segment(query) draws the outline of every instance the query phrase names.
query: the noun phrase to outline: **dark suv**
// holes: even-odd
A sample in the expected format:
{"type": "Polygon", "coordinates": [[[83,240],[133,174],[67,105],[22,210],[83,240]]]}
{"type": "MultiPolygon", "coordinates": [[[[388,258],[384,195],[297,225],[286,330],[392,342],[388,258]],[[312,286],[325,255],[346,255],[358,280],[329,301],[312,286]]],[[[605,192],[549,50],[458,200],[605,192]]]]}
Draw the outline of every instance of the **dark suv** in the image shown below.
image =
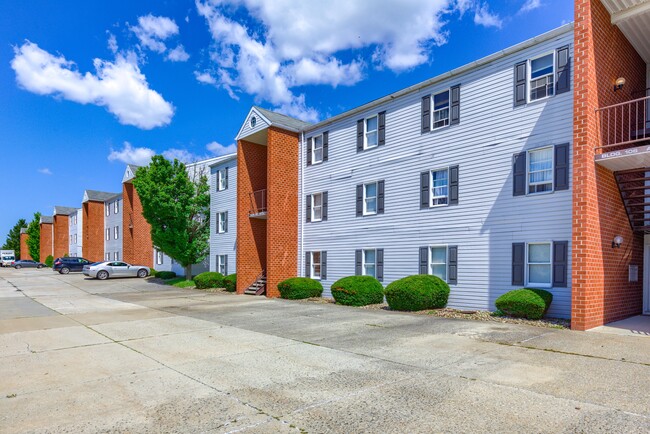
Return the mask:
{"type": "Polygon", "coordinates": [[[53,264],[53,270],[57,271],[61,274],[67,274],[70,272],[80,272],[83,270],[83,266],[91,264],[92,262],[84,258],[76,257],[63,257],[61,258],[56,258],[53,264]]]}

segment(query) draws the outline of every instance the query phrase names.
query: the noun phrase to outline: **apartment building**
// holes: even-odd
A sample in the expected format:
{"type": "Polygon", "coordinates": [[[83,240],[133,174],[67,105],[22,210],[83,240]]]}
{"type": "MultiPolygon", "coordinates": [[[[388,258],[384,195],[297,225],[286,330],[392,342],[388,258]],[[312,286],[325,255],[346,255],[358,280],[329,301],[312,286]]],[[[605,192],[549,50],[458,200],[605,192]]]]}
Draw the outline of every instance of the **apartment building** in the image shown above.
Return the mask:
{"type": "MultiPolygon", "coordinates": [[[[82,202],[82,215],[81,220],[82,234],[83,242],[82,240],[84,258],[94,262],[104,261],[108,252],[107,248],[112,248],[111,252],[119,252],[122,257],[121,248],[117,251],[117,245],[113,243],[116,240],[107,240],[107,233],[108,225],[118,226],[117,218],[107,215],[107,205],[115,202],[122,195],[118,193],[104,192],[92,190],[85,190],[82,202]]],[[[121,228],[117,230],[121,233],[121,228]]]]}
{"type": "Polygon", "coordinates": [[[117,194],[104,202],[105,219],[104,220],[104,232],[105,236],[104,249],[104,260],[120,261],[123,260],[123,208],[122,194],[117,194]]]}
{"type": "Polygon", "coordinates": [[[74,257],[83,257],[83,213],[81,208],[76,208],[69,214],[69,256],[74,257]]]}
{"type": "Polygon", "coordinates": [[[53,212],[53,257],[55,258],[62,257],[66,255],[70,255],[70,224],[69,220],[71,214],[76,212],[76,208],[60,206],[55,206],[53,212]]]}
{"type": "Polygon", "coordinates": [[[54,234],[53,223],[54,221],[53,216],[41,216],[39,223],[40,233],[40,251],[39,253],[41,262],[44,262],[48,256],[53,255],[54,249],[54,234]]]}
{"type": "Polygon", "coordinates": [[[211,226],[209,270],[219,272],[225,275],[236,273],[237,234],[237,153],[216,158],[210,165],[211,226]]]}
{"type": "Polygon", "coordinates": [[[33,260],[29,252],[29,249],[27,245],[27,239],[29,238],[27,234],[27,228],[21,228],[20,231],[20,259],[23,260],[33,260]]]}

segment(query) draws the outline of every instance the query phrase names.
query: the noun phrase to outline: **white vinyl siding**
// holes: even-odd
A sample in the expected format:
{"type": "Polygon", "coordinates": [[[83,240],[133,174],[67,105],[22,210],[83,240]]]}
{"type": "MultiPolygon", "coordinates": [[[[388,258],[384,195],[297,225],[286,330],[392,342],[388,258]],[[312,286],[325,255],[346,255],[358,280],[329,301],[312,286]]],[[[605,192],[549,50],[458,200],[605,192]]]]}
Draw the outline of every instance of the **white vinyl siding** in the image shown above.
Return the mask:
{"type": "MultiPolygon", "coordinates": [[[[215,217],[215,223],[211,223],[217,227],[211,231],[210,243],[209,268],[210,271],[218,271],[219,264],[217,257],[222,256],[227,256],[228,268],[227,272],[231,274],[236,272],[236,250],[237,242],[236,238],[237,232],[236,228],[237,216],[237,159],[229,159],[210,168],[210,175],[209,179],[211,192],[216,190],[218,181],[218,172],[228,167],[228,188],[216,194],[212,194],[210,198],[210,205],[211,215],[215,217]],[[226,210],[230,221],[228,231],[224,233],[217,234],[218,227],[217,214],[226,210]]],[[[257,120],[258,125],[263,123],[259,116],[257,120]]]]}
{"type": "Polygon", "coordinates": [[[529,100],[530,102],[546,98],[554,95],[554,91],[555,85],[554,81],[555,71],[555,61],[554,52],[551,52],[544,55],[529,60],[528,64],[529,78],[529,100]]]}

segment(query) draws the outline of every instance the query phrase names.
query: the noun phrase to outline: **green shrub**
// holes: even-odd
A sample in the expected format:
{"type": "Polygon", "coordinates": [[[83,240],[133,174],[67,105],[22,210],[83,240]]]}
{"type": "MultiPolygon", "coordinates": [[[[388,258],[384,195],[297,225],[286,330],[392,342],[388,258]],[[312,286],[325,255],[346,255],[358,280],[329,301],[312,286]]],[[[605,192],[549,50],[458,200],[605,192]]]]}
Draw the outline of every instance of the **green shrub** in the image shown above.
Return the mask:
{"type": "Polygon", "coordinates": [[[215,272],[205,272],[195,276],[194,280],[197,289],[220,288],[224,288],[224,277],[221,273],[215,272]]]}
{"type": "Polygon", "coordinates": [[[383,286],[377,279],[371,276],[350,276],[339,279],[331,285],[331,291],[332,295],[338,304],[353,306],[365,306],[365,305],[382,303],[384,299],[383,286]]]}
{"type": "Polygon", "coordinates": [[[157,273],[156,271],[155,277],[158,278],[165,280],[173,279],[173,278],[177,277],[177,274],[175,272],[169,271],[158,271],[157,273]]]}
{"type": "Polygon", "coordinates": [[[224,283],[223,283],[226,290],[226,291],[231,292],[235,292],[236,290],[236,274],[229,274],[231,275],[227,275],[224,279],[224,283]]]}
{"type": "Polygon", "coordinates": [[[310,278],[302,277],[295,277],[283,281],[278,284],[278,288],[283,299],[303,299],[313,297],[320,297],[323,290],[322,284],[318,281],[310,278]]]}
{"type": "Polygon", "coordinates": [[[54,259],[52,255],[49,255],[45,260],[44,264],[48,267],[53,267],[53,265],[54,259]]]}
{"type": "Polygon", "coordinates": [[[157,273],[157,272],[154,268],[150,268],[150,271],[149,276],[151,276],[155,277],[157,273]]]}
{"type": "Polygon", "coordinates": [[[505,314],[510,316],[531,319],[541,319],[548,309],[553,299],[553,295],[549,291],[538,289],[524,288],[510,291],[497,298],[495,303],[496,307],[505,314]]]}
{"type": "Polygon", "coordinates": [[[441,308],[446,306],[450,291],[449,287],[446,282],[436,276],[428,275],[411,275],[393,282],[387,286],[385,291],[386,299],[391,309],[403,311],[415,311],[428,309],[441,308]]]}

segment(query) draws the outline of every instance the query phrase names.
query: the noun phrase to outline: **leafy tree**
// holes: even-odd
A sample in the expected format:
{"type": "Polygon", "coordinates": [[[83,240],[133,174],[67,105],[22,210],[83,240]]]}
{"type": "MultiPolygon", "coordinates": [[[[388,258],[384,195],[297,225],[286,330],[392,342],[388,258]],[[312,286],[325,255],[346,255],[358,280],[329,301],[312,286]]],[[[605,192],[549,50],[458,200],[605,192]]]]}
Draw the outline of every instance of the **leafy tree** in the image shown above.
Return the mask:
{"type": "Polygon", "coordinates": [[[209,253],[209,208],[210,204],[209,187],[206,174],[193,169],[191,178],[185,165],[177,160],[172,162],[159,155],[155,155],[149,165],[138,169],[133,183],[142,203],[144,217],[151,226],[151,237],[155,247],[175,260],[184,267],[186,279],[191,279],[191,265],[199,263],[205,259],[209,253]]]}
{"type": "Polygon", "coordinates": [[[27,227],[26,219],[19,219],[17,222],[9,232],[5,242],[1,249],[6,250],[14,250],[16,258],[20,258],[20,229],[27,227]]]}
{"type": "Polygon", "coordinates": [[[33,220],[29,224],[26,232],[28,237],[26,241],[29,253],[31,257],[34,261],[40,261],[40,221],[41,215],[39,212],[35,212],[33,220]]]}

